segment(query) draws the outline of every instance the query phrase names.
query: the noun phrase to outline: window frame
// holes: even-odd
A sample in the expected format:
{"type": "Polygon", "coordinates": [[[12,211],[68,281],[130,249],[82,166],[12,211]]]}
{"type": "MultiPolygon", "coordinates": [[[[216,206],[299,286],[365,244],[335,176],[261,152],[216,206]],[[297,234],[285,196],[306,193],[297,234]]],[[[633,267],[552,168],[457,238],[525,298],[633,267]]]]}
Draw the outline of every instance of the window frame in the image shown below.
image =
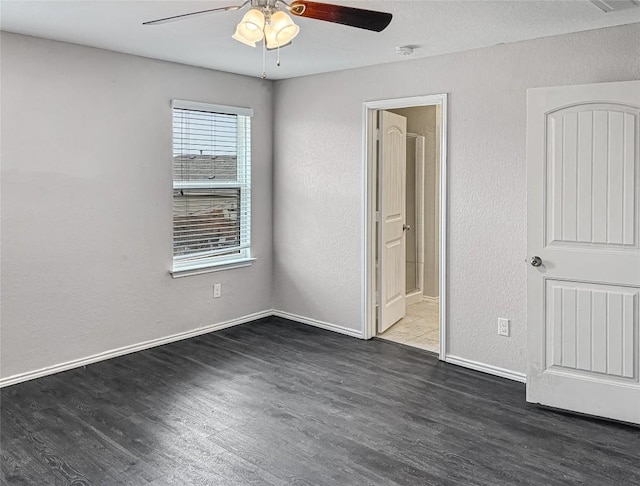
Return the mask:
{"type": "MultiPolygon", "coordinates": [[[[248,266],[256,259],[251,257],[251,119],[254,110],[248,108],[173,99],[171,103],[172,137],[172,201],[176,190],[238,189],[240,194],[238,206],[238,217],[247,220],[239,225],[240,239],[236,254],[234,247],[229,249],[235,253],[222,255],[212,255],[208,257],[197,258],[195,253],[184,256],[176,256],[172,251],[172,266],[170,273],[174,278],[178,277],[248,266]],[[174,130],[176,109],[237,116],[236,134],[238,142],[236,150],[236,180],[214,181],[197,180],[193,181],[176,180],[174,171],[175,157],[175,139],[174,130]],[[242,142],[248,142],[248,147],[242,146],[242,142]]],[[[172,202],[172,247],[174,249],[176,239],[174,226],[175,216],[172,202]]]]}

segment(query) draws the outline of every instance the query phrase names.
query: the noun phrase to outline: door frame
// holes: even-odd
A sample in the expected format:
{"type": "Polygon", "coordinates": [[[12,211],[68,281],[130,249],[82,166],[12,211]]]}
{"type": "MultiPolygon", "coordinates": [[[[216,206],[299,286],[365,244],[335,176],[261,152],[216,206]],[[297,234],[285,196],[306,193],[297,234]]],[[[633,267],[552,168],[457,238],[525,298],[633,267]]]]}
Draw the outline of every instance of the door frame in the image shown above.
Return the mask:
{"type": "Polygon", "coordinates": [[[369,339],[376,336],[376,244],[377,240],[376,223],[377,174],[376,167],[377,152],[376,148],[376,112],[382,110],[426,106],[440,106],[440,149],[439,166],[440,170],[439,255],[440,343],[439,359],[445,361],[447,354],[447,216],[447,134],[448,130],[447,117],[447,94],[439,94],[363,102],[363,182],[362,195],[363,199],[362,228],[362,249],[361,253],[362,275],[361,301],[362,305],[362,338],[369,339]]]}

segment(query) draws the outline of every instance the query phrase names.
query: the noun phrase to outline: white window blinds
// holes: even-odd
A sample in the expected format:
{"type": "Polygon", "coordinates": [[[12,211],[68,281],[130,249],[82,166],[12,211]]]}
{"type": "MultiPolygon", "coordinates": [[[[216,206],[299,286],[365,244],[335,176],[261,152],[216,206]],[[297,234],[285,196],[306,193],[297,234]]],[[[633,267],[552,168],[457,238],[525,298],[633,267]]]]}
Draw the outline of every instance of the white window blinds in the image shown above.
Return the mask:
{"type": "Polygon", "coordinates": [[[248,109],[173,100],[173,271],[196,269],[249,257],[250,241],[251,176],[250,172],[251,160],[250,123],[252,111],[248,109]]]}

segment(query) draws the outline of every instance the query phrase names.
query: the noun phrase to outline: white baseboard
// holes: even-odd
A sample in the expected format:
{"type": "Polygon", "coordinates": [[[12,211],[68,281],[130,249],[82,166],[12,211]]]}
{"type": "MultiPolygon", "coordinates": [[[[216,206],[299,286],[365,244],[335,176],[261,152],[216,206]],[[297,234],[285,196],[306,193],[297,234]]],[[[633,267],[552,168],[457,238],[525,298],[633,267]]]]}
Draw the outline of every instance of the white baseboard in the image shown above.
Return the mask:
{"type": "Polygon", "coordinates": [[[271,310],[267,310],[219,323],[202,327],[192,330],[115,349],[48,367],[7,377],[0,380],[0,388],[64,371],[98,362],[119,356],[186,339],[211,332],[223,329],[273,315],[274,314],[271,310]]]}
{"type": "Polygon", "coordinates": [[[423,296],[422,299],[424,301],[436,303],[439,303],[440,299],[440,297],[438,296],[434,297],[428,296],[423,296]]]}
{"type": "Polygon", "coordinates": [[[273,315],[313,326],[358,338],[363,339],[362,331],[348,328],[338,325],[314,319],[301,316],[278,310],[273,310],[273,315]]]}
{"type": "MultiPolygon", "coordinates": [[[[260,312],[240,317],[235,319],[148,341],[115,349],[48,367],[7,377],[0,380],[0,388],[98,362],[131,353],[182,340],[230,327],[266,317],[276,316],[357,338],[364,339],[361,331],[330,323],[277,310],[266,310],[260,312]]],[[[447,355],[445,361],[449,363],[524,383],[527,379],[525,374],[455,356],[447,355]]]]}
{"type": "Polygon", "coordinates": [[[423,296],[420,291],[414,293],[408,294],[405,297],[407,306],[415,304],[420,303],[423,301],[423,296]]]}
{"type": "Polygon", "coordinates": [[[482,363],[467,359],[449,355],[447,355],[445,360],[447,363],[456,365],[494,375],[516,381],[526,383],[526,374],[509,370],[495,366],[482,363]]]}

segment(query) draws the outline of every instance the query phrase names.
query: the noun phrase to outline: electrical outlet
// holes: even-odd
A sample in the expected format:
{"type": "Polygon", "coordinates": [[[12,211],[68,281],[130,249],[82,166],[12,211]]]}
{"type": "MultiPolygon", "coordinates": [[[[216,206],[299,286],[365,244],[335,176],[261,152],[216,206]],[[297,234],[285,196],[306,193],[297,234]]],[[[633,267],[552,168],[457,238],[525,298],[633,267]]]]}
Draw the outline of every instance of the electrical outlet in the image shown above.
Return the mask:
{"type": "Polygon", "coordinates": [[[220,298],[221,296],[221,284],[219,283],[215,284],[214,283],[213,292],[213,298],[220,298]]]}
{"type": "Polygon", "coordinates": [[[510,320],[508,319],[502,318],[498,318],[498,335],[509,337],[510,335],[510,320]]]}

